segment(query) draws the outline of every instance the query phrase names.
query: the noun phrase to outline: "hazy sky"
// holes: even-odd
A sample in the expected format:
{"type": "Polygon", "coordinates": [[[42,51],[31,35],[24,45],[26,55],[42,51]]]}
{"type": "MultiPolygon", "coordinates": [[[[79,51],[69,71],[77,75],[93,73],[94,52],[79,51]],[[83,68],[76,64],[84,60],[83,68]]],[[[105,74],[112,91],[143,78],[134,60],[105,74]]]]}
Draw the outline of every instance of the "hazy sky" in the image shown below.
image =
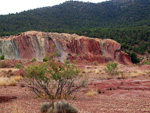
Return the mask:
{"type": "MultiPolygon", "coordinates": [[[[37,8],[47,6],[51,6],[59,4],[64,2],[68,0],[1,0],[0,5],[0,15],[4,14],[13,13],[20,12],[25,10],[37,8]]],[[[79,1],[83,1],[87,2],[87,1],[96,3],[104,1],[107,1],[105,0],[77,0],[79,1]]]]}

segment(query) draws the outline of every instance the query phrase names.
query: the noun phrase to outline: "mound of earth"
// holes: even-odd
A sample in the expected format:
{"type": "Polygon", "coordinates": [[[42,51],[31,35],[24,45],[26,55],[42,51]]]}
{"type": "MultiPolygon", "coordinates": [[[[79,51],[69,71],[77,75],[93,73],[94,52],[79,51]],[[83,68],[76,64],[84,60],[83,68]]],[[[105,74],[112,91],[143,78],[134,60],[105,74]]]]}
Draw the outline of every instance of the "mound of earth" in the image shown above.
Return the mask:
{"type": "Polygon", "coordinates": [[[29,31],[21,34],[17,36],[4,37],[0,38],[0,55],[4,54],[5,58],[8,59],[31,59],[35,58],[38,60],[42,60],[45,56],[47,54],[52,54],[58,52],[57,56],[59,61],[64,62],[65,60],[76,61],[78,62],[76,63],[86,63],[86,64],[95,62],[101,64],[106,63],[109,61],[115,61],[119,63],[127,65],[128,64],[132,64],[131,60],[128,54],[125,53],[121,51],[121,47],[120,44],[113,40],[109,39],[103,39],[105,40],[95,38],[91,38],[83,36],[79,36],[75,34],[57,33],[49,33],[33,31],[29,31]]]}

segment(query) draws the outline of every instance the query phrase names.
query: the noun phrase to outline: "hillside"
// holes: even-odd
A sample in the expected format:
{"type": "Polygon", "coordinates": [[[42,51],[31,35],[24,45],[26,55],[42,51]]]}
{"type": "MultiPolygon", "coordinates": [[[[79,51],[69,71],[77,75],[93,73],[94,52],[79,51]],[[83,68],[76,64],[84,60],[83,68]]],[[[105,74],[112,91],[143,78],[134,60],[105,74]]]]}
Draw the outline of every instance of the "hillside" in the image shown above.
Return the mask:
{"type": "Polygon", "coordinates": [[[110,38],[115,40],[122,44],[123,49],[132,51],[136,52],[140,54],[150,53],[149,41],[150,39],[150,0],[112,0],[104,2],[95,4],[86,2],[70,1],[65,2],[62,4],[51,7],[47,7],[26,11],[20,13],[5,15],[0,15],[0,36],[12,35],[31,30],[34,30],[50,32],[57,32],[76,33],[80,35],[84,35],[92,37],[103,38],[110,38]],[[144,43],[144,47],[142,46],[144,43]]]}
{"type": "Polygon", "coordinates": [[[93,3],[88,3],[73,1],[69,1],[59,5],[51,7],[46,7],[33,10],[26,11],[19,13],[15,14],[3,15],[0,16],[0,35],[4,35],[16,33],[25,31],[30,30],[35,30],[48,31],[54,29],[73,29],[71,30],[87,28],[104,27],[123,27],[144,26],[150,26],[150,1],[148,0],[135,0],[133,4],[130,0],[113,0],[95,4],[93,3]],[[120,2],[122,1],[127,1],[125,2],[120,2]]]}

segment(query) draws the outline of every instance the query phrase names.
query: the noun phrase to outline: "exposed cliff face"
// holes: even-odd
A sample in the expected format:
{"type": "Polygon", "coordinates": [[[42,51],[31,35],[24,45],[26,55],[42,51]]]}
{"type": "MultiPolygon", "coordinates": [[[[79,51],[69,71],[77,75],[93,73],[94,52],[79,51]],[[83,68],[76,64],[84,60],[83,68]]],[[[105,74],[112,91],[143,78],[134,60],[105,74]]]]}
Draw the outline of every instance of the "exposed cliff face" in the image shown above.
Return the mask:
{"type": "Polygon", "coordinates": [[[123,64],[132,64],[129,55],[125,53],[120,50],[121,48],[120,44],[115,41],[108,39],[103,40],[90,38],[73,34],[73,35],[62,33],[61,34],[55,33],[46,33],[42,32],[30,31],[31,32],[26,32],[21,34],[17,36],[6,37],[0,39],[0,55],[4,54],[7,59],[30,59],[35,58],[39,60],[42,60],[46,53],[53,53],[57,51],[59,52],[58,57],[61,62],[63,62],[67,59],[71,61],[75,60],[79,63],[91,63],[89,62],[105,63],[111,60],[112,61],[116,61],[123,64]]]}

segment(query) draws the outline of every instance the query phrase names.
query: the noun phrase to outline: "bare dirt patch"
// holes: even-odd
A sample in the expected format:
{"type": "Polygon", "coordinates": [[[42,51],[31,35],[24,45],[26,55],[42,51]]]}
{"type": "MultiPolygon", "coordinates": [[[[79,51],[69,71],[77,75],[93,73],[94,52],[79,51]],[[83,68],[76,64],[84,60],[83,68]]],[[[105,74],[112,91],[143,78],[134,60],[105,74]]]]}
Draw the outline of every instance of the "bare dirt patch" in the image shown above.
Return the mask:
{"type": "Polygon", "coordinates": [[[0,96],[0,103],[8,102],[14,99],[17,99],[17,97],[13,96],[12,97],[4,96],[0,96]]]}

